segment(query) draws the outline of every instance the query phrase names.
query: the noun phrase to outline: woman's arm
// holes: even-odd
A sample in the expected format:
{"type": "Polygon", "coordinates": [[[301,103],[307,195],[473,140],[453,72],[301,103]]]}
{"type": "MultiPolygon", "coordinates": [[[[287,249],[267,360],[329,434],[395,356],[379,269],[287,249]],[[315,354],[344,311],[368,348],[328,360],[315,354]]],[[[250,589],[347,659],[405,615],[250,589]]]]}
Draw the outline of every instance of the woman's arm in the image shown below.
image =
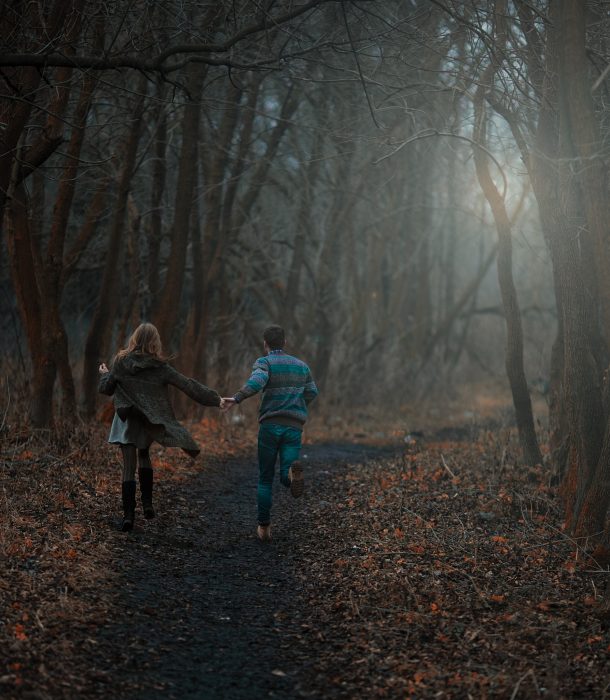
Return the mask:
{"type": "Polygon", "coordinates": [[[167,383],[173,385],[192,399],[202,405],[219,407],[221,404],[221,397],[217,392],[191,378],[186,377],[169,365],[165,368],[167,383]]]}
{"type": "Polygon", "coordinates": [[[98,392],[107,395],[113,395],[116,385],[116,380],[112,371],[109,371],[106,365],[103,363],[99,366],[100,378],[98,388],[98,392]]]}

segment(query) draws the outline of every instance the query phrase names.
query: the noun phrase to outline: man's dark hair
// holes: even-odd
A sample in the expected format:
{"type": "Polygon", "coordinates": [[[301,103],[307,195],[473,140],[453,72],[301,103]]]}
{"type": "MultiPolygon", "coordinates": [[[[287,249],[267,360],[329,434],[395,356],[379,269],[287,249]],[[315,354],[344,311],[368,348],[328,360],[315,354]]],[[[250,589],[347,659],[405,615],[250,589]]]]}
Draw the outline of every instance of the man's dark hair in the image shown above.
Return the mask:
{"type": "Polygon", "coordinates": [[[276,350],[283,349],[285,344],[285,333],[283,328],[277,325],[273,325],[266,328],[263,334],[263,339],[271,350],[276,350]]]}

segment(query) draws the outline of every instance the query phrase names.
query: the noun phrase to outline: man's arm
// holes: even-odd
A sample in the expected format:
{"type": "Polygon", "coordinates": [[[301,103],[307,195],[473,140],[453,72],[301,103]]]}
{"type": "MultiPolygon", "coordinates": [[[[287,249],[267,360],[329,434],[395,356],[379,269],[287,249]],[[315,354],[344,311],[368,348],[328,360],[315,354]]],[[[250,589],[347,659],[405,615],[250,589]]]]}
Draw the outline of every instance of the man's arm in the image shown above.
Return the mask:
{"type": "Polygon", "coordinates": [[[252,373],[250,377],[238,392],[233,397],[236,403],[239,403],[245,399],[250,397],[263,390],[269,381],[269,365],[265,358],[259,358],[254,364],[252,373]]]}
{"type": "Polygon", "coordinates": [[[305,402],[308,404],[310,403],[318,396],[319,392],[314,380],[311,374],[311,370],[308,370],[305,382],[304,394],[303,394],[305,402]]]}

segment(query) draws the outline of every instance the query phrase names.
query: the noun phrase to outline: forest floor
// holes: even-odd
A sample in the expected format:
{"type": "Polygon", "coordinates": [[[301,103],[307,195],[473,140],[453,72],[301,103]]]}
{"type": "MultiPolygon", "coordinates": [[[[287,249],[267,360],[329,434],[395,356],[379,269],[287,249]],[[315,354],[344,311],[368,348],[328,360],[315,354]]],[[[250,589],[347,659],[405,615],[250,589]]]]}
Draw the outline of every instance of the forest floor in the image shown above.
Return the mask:
{"type": "Polygon", "coordinates": [[[610,698],[610,634],[603,596],[609,575],[561,531],[561,511],[546,470],[516,466],[513,432],[499,423],[461,415],[446,426],[424,425],[424,434],[411,438],[406,427],[374,430],[316,423],[308,433],[302,456],[306,465],[306,495],[295,500],[275,482],[272,543],[256,540],[254,430],[203,423],[194,427],[207,451],[195,463],[175,451],[155,451],[157,519],[138,522],[132,534],[119,533],[119,470],[116,452],[104,444],[105,430],[96,428],[49,440],[13,431],[0,441],[0,552],[3,568],[0,577],[0,698],[196,698],[200,699],[315,698],[610,698]]]}

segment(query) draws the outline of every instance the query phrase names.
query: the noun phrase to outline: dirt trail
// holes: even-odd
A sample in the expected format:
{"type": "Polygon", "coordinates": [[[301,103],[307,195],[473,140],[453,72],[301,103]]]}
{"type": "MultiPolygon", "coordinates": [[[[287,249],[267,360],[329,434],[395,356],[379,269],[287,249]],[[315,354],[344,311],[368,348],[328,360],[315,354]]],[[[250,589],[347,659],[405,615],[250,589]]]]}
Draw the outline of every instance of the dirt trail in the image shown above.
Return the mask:
{"type": "Polygon", "coordinates": [[[124,617],[100,630],[94,641],[95,664],[99,671],[94,694],[136,698],[208,698],[239,699],[312,697],[308,689],[308,672],[323,647],[293,643],[300,633],[300,623],[309,617],[301,596],[299,576],[304,564],[294,553],[294,542],[315,525],[311,511],[319,512],[325,481],[340,473],[342,466],[393,453],[393,449],[334,444],[307,446],[303,451],[307,468],[307,490],[304,498],[295,500],[275,480],[272,544],[261,544],[255,537],[257,468],[254,459],[213,464],[186,484],[160,483],[157,500],[160,517],[149,523],[140,521],[135,531],[127,536],[116,532],[113,543],[121,574],[115,596],[116,608],[124,611],[124,617]]]}
{"type": "MultiPolygon", "coordinates": [[[[23,462],[30,469],[7,477],[21,500],[10,521],[9,575],[0,581],[5,621],[0,626],[0,696],[11,700],[189,698],[206,700],[412,698],[608,698],[610,670],[610,615],[601,596],[609,572],[578,552],[561,532],[561,509],[546,469],[518,466],[516,442],[488,431],[473,442],[470,430],[451,428],[385,449],[343,444],[305,446],[308,486],[305,498],[296,500],[277,485],[274,512],[274,541],[266,546],[256,540],[256,459],[205,461],[202,466],[158,460],[157,520],[139,521],[133,534],[120,533],[108,520],[117,507],[116,483],[105,476],[93,489],[98,463],[80,469],[80,454],[59,471],[53,454],[23,462]],[[47,485],[43,490],[30,487],[36,477],[47,485]]],[[[116,473],[117,463],[109,456],[103,467],[116,473]]]]}

